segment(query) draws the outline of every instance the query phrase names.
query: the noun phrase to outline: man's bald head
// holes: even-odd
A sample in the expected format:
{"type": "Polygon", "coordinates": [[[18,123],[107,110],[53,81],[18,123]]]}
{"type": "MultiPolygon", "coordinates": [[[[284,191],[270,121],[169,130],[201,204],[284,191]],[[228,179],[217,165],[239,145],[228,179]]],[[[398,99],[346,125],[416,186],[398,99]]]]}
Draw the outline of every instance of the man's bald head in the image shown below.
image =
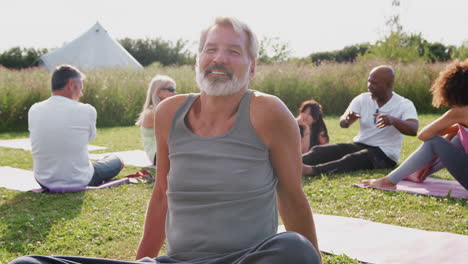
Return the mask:
{"type": "Polygon", "coordinates": [[[385,65],[381,65],[376,67],[372,69],[369,75],[368,82],[368,89],[372,96],[374,98],[378,100],[385,101],[390,98],[393,90],[393,86],[395,75],[394,70],[389,66],[385,65]]]}
{"type": "Polygon", "coordinates": [[[395,75],[394,71],[392,67],[387,65],[381,65],[376,67],[371,70],[370,74],[375,74],[376,77],[380,79],[384,82],[385,82],[390,86],[387,88],[392,88],[395,76],[395,75]]]}

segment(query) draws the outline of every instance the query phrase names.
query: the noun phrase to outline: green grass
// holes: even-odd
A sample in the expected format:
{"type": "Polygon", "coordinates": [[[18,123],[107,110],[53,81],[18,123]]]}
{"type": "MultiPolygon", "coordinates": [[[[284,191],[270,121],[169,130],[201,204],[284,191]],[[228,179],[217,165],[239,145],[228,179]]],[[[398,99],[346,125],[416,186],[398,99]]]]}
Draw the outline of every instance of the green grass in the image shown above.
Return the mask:
{"type": "MultiPolygon", "coordinates": [[[[132,184],[104,190],[61,194],[40,194],[26,193],[0,188],[0,263],[6,263],[17,257],[30,254],[53,255],[75,255],[132,260],[141,235],[146,207],[153,186],[149,184],[132,184]]],[[[380,170],[371,172],[358,172],[323,176],[304,180],[304,189],[314,213],[354,217],[389,224],[434,231],[441,231],[468,235],[468,209],[466,201],[447,197],[439,198],[412,194],[357,188],[351,185],[364,179],[384,176],[389,170],[380,170]]],[[[98,128],[98,138],[91,144],[108,147],[102,152],[141,149],[140,133],[137,127],[98,128]]],[[[9,166],[32,170],[32,159],[28,151],[0,148],[0,166],[9,166]]],[[[358,130],[357,124],[348,129],[339,129],[337,117],[327,117],[326,121],[332,142],[350,142],[358,130]]],[[[402,159],[406,157],[421,144],[415,137],[405,137],[403,146],[402,159]]],[[[344,255],[338,256],[324,255],[324,263],[332,264],[343,263],[359,263],[344,255]]],[[[0,139],[6,139],[27,137],[27,133],[2,133],[0,139]]],[[[422,115],[420,127],[435,119],[435,115],[422,115]]],[[[139,167],[126,167],[119,177],[138,171],[139,167]]],[[[446,171],[436,173],[438,178],[453,179],[446,171]]]]}

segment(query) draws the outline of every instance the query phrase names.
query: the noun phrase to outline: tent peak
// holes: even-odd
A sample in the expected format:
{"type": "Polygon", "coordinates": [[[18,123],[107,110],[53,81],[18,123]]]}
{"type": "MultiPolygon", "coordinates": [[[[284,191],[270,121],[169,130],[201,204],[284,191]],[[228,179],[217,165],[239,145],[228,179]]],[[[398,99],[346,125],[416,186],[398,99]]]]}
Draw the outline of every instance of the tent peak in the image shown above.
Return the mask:
{"type": "Polygon", "coordinates": [[[93,25],[94,32],[99,33],[100,31],[104,31],[103,32],[107,33],[107,31],[99,22],[98,20],[94,26],[93,25]]]}

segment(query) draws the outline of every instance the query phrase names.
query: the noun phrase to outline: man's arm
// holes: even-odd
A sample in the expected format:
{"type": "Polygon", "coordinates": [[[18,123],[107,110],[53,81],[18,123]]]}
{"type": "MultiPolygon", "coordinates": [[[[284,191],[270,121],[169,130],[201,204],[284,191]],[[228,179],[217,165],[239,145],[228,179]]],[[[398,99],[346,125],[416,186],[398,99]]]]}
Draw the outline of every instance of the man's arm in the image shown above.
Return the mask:
{"type": "Polygon", "coordinates": [[[90,105],[91,110],[90,113],[90,133],[88,138],[88,142],[89,142],[93,141],[96,137],[97,133],[96,124],[97,117],[97,113],[94,107],[90,105]]]}
{"type": "Polygon", "coordinates": [[[275,97],[263,94],[255,93],[252,98],[251,115],[252,123],[257,133],[270,150],[270,157],[275,173],[279,181],[277,189],[278,203],[280,214],[287,231],[294,231],[301,234],[307,238],[319,252],[312,212],[301,185],[301,169],[302,163],[300,147],[300,140],[298,128],[296,121],[285,105],[279,99],[275,97]]]}
{"type": "Polygon", "coordinates": [[[167,197],[166,193],[167,187],[167,176],[170,166],[168,154],[168,140],[171,123],[175,112],[185,97],[178,96],[173,98],[169,98],[159,104],[155,114],[155,130],[157,145],[157,174],[155,186],[148,205],[145,221],[143,235],[137,251],[136,258],[150,257],[154,258],[158,255],[166,237],[165,230],[165,222],[167,211],[167,197]]]}
{"type": "Polygon", "coordinates": [[[389,115],[383,114],[375,114],[373,115],[377,118],[376,125],[378,128],[382,128],[393,125],[399,132],[405,135],[414,136],[416,136],[418,130],[419,124],[418,120],[414,119],[409,119],[403,120],[389,115]]]}

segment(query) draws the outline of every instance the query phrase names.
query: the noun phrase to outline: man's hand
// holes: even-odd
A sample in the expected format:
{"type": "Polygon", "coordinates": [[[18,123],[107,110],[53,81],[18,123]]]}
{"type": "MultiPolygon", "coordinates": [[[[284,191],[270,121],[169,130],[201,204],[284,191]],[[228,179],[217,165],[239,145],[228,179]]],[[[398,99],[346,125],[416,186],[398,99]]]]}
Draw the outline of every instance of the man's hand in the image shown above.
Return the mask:
{"type": "Polygon", "coordinates": [[[361,118],[361,115],[352,111],[351,111],[344,115],[342,116],[340,120],[340,126],[343,128],[347,128],[354,122],[358,119],[361,118]]]}
{"type": "Polygon", "coordinates": [[[393,126],[401,133],[405,135],[414,136],[417,134],[418,126],[418,120],[414,119],[401,120],[401,119],[388,115],[384,114],[377,113],[373,114],[375,122],[377,128],[384,128],[389,126],[393,126]]]}
{"type": "Polygon", "coordinates": [[[347,116],[346,114],[345,120],[352,122],[353,122],[358,119],[362,117],[358,114],[354,112],[350,111],[351,112],[348,112],[347,116]]]}
{"type": "Polygon", "coordinates": [[[395,121],[395,118],[389,115],[375,113],[373,115],[375,119],[376,127],[378,128],[382,128],[393,125],[395,121]]]}

